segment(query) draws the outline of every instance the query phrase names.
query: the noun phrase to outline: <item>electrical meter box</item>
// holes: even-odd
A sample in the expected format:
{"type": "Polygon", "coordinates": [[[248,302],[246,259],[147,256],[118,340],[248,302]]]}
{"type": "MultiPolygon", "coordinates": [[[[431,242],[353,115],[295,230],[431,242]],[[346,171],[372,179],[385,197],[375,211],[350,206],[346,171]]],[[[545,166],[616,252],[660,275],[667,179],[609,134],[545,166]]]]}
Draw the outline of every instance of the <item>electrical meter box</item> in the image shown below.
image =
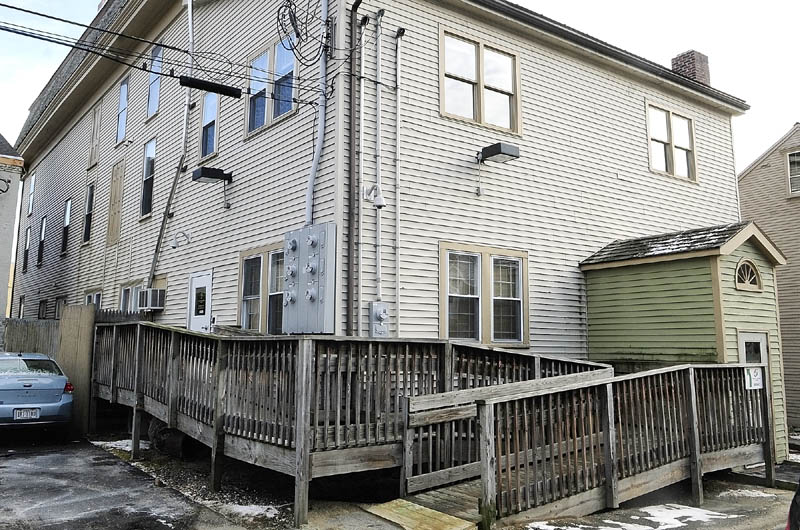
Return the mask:
{"type": "Polygon", "coordinates": [[[285,236],[284,246],[285,266],[284,274],[285,282],[282,323],[284,333],[293,334],[331,334],[335,332],[334,316],[335,312],[335,279],[336,225],[332,223],[323,223],[288,232],[285,236]]]}

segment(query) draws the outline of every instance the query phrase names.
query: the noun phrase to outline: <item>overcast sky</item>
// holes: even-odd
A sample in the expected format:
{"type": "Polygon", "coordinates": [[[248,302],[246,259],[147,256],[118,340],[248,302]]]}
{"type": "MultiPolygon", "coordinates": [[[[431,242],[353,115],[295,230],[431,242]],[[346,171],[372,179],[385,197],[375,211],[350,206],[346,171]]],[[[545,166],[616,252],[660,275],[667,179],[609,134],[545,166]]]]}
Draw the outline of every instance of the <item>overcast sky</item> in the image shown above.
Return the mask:
{"type": "MultiPolygon", "coordinates": [[[[797,56],[799,48],[797,22],[800,18],[800,0],[746,2],[726,1],[674,0],[667,3],[643,2],[639,0],[516,0],[519,4],[648,59],[669,67],[671,57],[693,48],[709,56],[712,85],[747,101],[753,108],[743,116],[734,119],[734,139],[737,170],[744,168],[800,120],[800,69],[797,56]]],[[[27,115],[27,110],[66,54],[66,48],[0,31],[0,64],[4,68],[0,80],[0,133],[14,143],[27,115]]],[[[86,23],[90,22],[95,14],[99,0],[11,0],[13,4],[86,23]]],[[[0,20],[76,36],[80,36],[81,29],[0,8],[0,20]]]]}

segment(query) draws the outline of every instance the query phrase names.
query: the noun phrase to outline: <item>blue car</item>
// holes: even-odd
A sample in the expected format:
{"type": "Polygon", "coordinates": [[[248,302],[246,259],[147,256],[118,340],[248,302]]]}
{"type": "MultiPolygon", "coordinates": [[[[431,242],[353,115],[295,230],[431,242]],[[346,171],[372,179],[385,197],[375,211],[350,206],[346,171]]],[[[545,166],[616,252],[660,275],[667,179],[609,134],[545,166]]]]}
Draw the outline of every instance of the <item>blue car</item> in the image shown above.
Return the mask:
{"type": "Polygon", "coordinates": [[[0,352],[0,431],[9,427],[55,426],[66,432],[72,419],[73,395],[74,388],[57,363],[46,355],[39,353],[8,353],[0,352]]]}

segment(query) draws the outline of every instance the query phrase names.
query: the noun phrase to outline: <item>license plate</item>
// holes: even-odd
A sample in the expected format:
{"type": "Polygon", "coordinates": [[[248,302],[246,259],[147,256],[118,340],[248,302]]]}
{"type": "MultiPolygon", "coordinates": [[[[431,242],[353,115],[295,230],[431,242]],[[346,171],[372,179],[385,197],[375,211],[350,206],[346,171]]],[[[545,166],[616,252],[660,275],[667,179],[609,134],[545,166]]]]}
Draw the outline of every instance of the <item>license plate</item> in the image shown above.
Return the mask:
{"type": "Polygon", "coordinates": [[[36,408],[29,408],[25,409],[14,409],[14,420],[22,420],[39,419],[40,409],[36,408]]]}

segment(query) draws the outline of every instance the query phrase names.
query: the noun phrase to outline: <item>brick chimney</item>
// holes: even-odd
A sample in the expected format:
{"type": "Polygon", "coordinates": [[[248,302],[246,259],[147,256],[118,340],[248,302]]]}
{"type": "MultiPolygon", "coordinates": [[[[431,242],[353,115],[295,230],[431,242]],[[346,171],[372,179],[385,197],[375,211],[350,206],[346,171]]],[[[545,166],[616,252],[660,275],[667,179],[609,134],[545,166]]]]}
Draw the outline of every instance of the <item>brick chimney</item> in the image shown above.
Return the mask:
{"type": "Polygon", "coordinates": [[[672,59],[672,70],[677,73],[695,80],[706,85],[710,85],[710,73],[708,61],[708,56],[694,50],[690,50],[677,56],[672,59]]]}

